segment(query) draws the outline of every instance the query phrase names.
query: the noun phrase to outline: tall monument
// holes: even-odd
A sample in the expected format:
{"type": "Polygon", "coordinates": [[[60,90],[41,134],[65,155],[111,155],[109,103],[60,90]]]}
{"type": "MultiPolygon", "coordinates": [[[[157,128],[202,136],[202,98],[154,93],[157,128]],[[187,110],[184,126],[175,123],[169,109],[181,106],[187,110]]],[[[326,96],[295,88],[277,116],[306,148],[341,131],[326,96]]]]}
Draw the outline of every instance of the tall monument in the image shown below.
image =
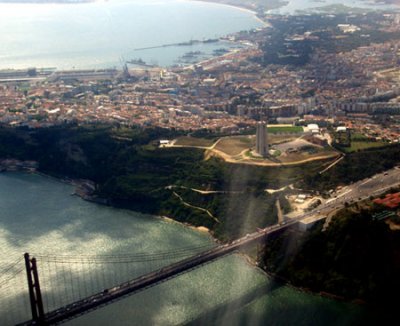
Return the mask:
{"type": "Polygon", "coordinates": [[[268,139],[266,123],[264,122],[258,122],[256,126],[256,151],[260,156],[264,157],[264,158],[268,156],[268,139]]]}

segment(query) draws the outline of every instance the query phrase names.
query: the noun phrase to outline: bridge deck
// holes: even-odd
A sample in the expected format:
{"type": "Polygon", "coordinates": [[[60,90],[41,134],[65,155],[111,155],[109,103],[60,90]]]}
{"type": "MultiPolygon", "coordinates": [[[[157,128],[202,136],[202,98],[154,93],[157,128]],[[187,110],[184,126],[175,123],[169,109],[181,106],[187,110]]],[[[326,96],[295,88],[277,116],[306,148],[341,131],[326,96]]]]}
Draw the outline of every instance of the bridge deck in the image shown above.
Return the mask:
{"type": "MultiPolygon", "coordinates": [[[[105,305],[122,297],[149,288],[174,277],[224,256],[225,256],[239,249],[253,244],[265,239],[268,235],[298,223],[297,219],[292,221],[272,226],[247,235],[244,237],[227,244],[221,245],[191,257],[165,267],[161,269],[142,276],[112,288],[106,289],[101,292],[53,311],[46,314],[44,324],[55,324],[81,315],[100,306],[105,305]]],[[[34,325],[34,321],[29,321],[20,325],[34,325]]]]}

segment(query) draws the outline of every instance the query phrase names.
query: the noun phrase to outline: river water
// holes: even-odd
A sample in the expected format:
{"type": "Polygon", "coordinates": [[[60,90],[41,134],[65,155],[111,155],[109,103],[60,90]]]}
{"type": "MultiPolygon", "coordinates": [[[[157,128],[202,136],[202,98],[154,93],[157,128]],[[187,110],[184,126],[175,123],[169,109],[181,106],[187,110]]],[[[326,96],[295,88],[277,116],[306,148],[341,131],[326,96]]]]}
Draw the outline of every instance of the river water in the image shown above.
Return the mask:
{"type": "Polygon", "coordinates": [[[176,64],[185,53],[198,51],[202,53],[199,59],[212,54],[214,50],[234,46],[227,43],[211,43],[188,46],[176,46],[142,50],[137,49],[219,37],[243,30],[260,27],[264,25],[250,12],[216,4],[181,0],[111,0],[77,4],[22,4],[0,3],[0,68],[53,67],[64,69],[81,68],[116,67],[121,68],[124,61],[140,58],[147,62],[167,66],[176,64]]]}
{"type": "MultiPolygon", "coordinates": [[[[214,38],[241,31],[264,26],[251,12],[223,5],[196,1],[174,0],[112,0],[75,4],[30,4],[0,3],[0,69],[37,67],[42,68],[54,67],[58,69],[111,68],[122,68],[124,62],[140,58],[147,63],[168,66],[185,63],[184,55],[190,52],[199,54],[193,56],[188,60],[197,61],[211,57],[217,49],[228,49],[239,46],[230,42],[203,43],[186,46],[173,46],[163,47],[162,45],[214,38]]],[[[349,6],[375,8],[381,9],[390,7],[359,0],[352,1],[348,0],[290,0],[288,4],[270,12],[278,14],[293,14],[297,11],[334,4],[344,4],[349,6]]]]}
{"type": "MultiPolygon", "coordinates": [[[[340,302],[301,292],[288,286],[274,285],[263,272],[249,264],[242,256],[232,255],[209,264],[196,270],[117,302],[69,322],[72,325],[178,325],[190,323],[208,325],[353,325],[365,320],[366,313],[363,307],[340,302]]],[[[191,247],[211,247],[216,244],[208,235],[170,221],[129,211],[116,209],[87,202],[71,194],[74,187],[50,178],[32,174],[12,173],[1,173],[0,178],[0,255],[2,264],[20,258],[25,251],[37,256],[55,255],[80,257],[86,255],[115,255],[162,252],[191,247]]],[[[14,308],[23,319],[29,318],[28,299],[25,286],[21,283],[17,301],[10,305],[5,303],[13,293],[14,289],[9,287],[6,297],[0,285],[0,324],[7,325],[6,312],[14,308]]],[[[38,259],[39,271],[42,276],[41,283],[46,284],[46,264],[38,259]]],[[[66,295],[55,283],[51,283],[56,298],[66,295]]],[[[116,264],[107,266],[110,273],[118,273],[121,265],[116,264]]],[[[0,278],[0,283],[8,276],[3,274],[0,278]]],[[[45,301],[45,307],[52,304],[45,301]]]]}

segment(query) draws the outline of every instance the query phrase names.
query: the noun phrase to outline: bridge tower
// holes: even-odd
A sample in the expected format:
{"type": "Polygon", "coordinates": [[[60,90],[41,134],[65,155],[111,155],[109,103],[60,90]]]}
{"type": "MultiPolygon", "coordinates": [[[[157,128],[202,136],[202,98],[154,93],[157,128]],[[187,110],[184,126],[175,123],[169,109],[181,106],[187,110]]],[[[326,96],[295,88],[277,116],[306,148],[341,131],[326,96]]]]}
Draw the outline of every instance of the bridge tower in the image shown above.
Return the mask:
{"type": "Polygon", "coordinates": [[[32,316],[32,320],[39,325],[45,325],[44,313],[43,302],[40,288],[39,277],[37,268],[36,259],[34,258],[30,258],[29,254],[25,252],[24,256],[25,260],[25,266],[26,268],[28,285],[30,301],[32,316]]]}

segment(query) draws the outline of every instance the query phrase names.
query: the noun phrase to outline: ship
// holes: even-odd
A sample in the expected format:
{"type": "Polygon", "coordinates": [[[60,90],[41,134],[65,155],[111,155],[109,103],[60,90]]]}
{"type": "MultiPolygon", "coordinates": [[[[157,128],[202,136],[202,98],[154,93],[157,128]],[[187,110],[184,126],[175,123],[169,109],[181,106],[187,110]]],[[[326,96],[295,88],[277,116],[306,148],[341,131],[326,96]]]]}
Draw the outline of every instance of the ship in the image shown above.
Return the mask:
{"type": "Polygon", "coordinates": [[[131,64],[147,67],[155,67],[155,65],[151,64],[147,64],[143,59],[139,58],[137,59],[133,59],[126,61],[127,64],[131,64]]]}
{"type": "Polygon", "coordinates": [[[201,54],[204,54],[200,51],[191,51],[186,53],[181,57],[184,58],[192,58],[201,54]]]}

